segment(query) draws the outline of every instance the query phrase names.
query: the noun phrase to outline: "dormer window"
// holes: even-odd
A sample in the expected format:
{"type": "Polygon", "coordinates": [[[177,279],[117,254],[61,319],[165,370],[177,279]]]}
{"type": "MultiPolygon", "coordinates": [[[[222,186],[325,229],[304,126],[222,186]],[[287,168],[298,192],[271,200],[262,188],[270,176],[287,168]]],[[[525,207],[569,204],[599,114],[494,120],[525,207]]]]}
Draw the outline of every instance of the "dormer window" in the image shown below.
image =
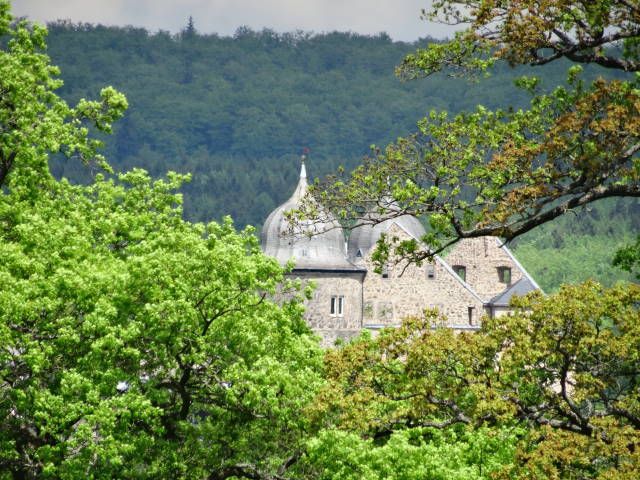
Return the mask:
{"type": "Polygon", "coordinates": [[[499,282],[503,283],[508,285],[511,284],[511,269],[510,267],[506,267],[502,266],[504,267],[498,267],[497,272],[498,270],[498,274],[499,282]]]}
{"type": "Polygon", "coordinates": [[[452,268],[455,273],[464,281],[466,281],[466,267],[461,265],[454,265],[452,268]]]}

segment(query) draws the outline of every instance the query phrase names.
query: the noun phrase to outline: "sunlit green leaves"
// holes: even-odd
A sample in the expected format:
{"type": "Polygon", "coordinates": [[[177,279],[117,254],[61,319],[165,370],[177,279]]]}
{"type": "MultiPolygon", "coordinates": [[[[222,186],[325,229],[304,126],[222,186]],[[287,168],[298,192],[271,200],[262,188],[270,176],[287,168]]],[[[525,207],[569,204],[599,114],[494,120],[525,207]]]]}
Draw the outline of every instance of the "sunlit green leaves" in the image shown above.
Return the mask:
{"type": "Polygon", "coordinates": [[[21,169],[23,173],[19,181],[36,183],[50,181],[47,153],[62,151],[68,156],[78,156],[85,162],[95,162],[104,169],[110,169],[102,157],[96,152],[102,143],[88,137],[88,130],[83,126],[84,122],[92,123],[98,130],[110,132],[111,123],[122,116],[128,105],[124,96],[111,87],[105,88],[101,93],[100,101],[81,100],[77,108],[71,108],[53,92],[63,84],[57,77],[59,70],[49,63],[49,59],[44,52],[46,32],[44,27],[21,21],[12,24],[8,2],[4,0],[0,3],[1,26],[0,34],[7,40],[0,52],[0,135],[0,185],[7,185],[11,180],[11,172],[15,169],[21,169]]]}
{"type": "Polygon", "coordinates": [[[11,27],[7,1],[0,1],[0,33],[12,37],[0,54],[0,270],[0,477],[57,478],[207,478],[228,467],[249,462],[255,471],[273,472],[303,445],[306,420],[301,413],[320,385],[320,350],[304,321],[297,287],[284,279],[284,271],[274,259],[264,256],[251,226],[239,233],[228,218],[221,223],[192,224],[182,219],[182,197],[175,192],[190,176],[171,173],[163,180],[153,180],[141,169],[108,177],[98,174],[87,187],[54,180],[48,169],[49,154],[60,151],[110,168],[96,151],[101,142],[89,137],[84,121],[107,133],[128,106],[125,97],[110,87],[102,89],[100,102],[81,100],[74,110],[52,93],[61,84],[43,53],[45,29],[20,22],[11,27]]]}
{"type": "Polygon", "coordinates": [[[362,438],[354,434],[336,430],[325,430],[309,442],[308,461],[321,470],[318,479],[367,479],[371,480],[386,479],[439,479],[443,480],[488,479],[504,465],[513,461],[518,431],[514,429],[493,431],[485,428],[473,431],[460,428],[441,431],[427,428],[416,428],[396,431],[383,441],[362,438]]]}
{"type": "Polygon", "coordinates": [[[302,309],[296,301],[275,304],[272,297],[285,278],[277,262],[263,255],[251,229],[237,233],[229,219],[224,224],[194,225],[181,220],[180,197],[173,193],[183,179],[173,174],[168,181],[153,181],[141,170],[121,175],[119,181],[98,177],[93,186],[77,187],[64,183],[52,184],[51,190],[34,200],[29,191],[6,193],[1,200],[2,231],[0,278],[0,335],[5,348],[0,355],[0,374],[9,387],[2,392],[3,426],[0,442],[8,453],[0,459],[7,468],[16,468],[10,457],[27,454],[43,460],[29,468],[52,476],[73,477],[78,468],[104,478],[133,475],[157,477],[150,465],[167,465],[173,455],[185,448],[197,453],[190,468],[214,470],[222,464],[252,460],[268,470],[298,447],[305,421],[300,414],[320,383],[318,346],[302,320],[302,309]],[[10,453],[14,441],[24,441],[20,425],[27,424],[37,435],[27,449],[10,453]],[[208,444],[228,441],[232,451],[210,452],[208,444]]]}

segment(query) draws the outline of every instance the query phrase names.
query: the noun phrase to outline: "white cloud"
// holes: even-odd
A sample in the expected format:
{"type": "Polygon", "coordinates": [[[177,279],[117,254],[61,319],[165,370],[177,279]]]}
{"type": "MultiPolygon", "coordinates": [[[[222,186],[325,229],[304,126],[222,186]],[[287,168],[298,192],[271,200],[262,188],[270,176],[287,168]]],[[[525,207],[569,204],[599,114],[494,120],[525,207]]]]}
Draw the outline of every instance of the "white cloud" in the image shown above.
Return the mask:
{"type": "Polygon", "coordinates": [[[26,16],[41,23],[60,19],[70,19],[75,22],[101,23],[108,25],[131,25],[144,27],[151,31],[164,30],[176,32],[183,28],[189,16],[193,16],[196,27],[200,32],[230,35],[241,25],[246,25],[254,29],[270,28],[279,32],[301,30],[318,32],[331,31],[351,31],[364,34],[376,34],[384,31],[397,40],[411,41],[427,35],[442,37],[452,33],[452,28],[445,26],[426,23],[419,18],[421,9],[427,5],[427,0],[218,0],[15,0],[12,5],[15,15],[26,16]]]}

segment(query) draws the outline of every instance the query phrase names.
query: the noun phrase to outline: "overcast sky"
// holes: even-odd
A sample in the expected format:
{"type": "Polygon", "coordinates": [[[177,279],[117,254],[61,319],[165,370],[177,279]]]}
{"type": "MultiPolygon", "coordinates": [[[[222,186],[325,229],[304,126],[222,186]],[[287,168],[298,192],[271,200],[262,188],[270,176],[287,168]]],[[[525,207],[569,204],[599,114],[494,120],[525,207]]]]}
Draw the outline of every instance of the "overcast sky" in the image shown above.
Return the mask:
{"type": "Polygon", "coordinates": [[[299,30],[312,31],[317,33],[329,31],[351,31],[364,34],[388,33],[395,40],[412,41],[420,37],[430,36],[440,38],[451,34],[451,29],[441,25],[431,24],[420,19],[421,9],[426,7],[431,0],[13,0],[13,11],[15,16],[25,16],[42,23],[59,19],[70,19],[75,22],[85,22],[124,26],[129,25],[144,27],[150,31],[167,30],[175,33],[184,27],[189,16],[193,16],[196,28],[200,33],[215,33],[231,36],[238,26],[245,25],[257,30],[267,27],[279,32],[299,30]]]}

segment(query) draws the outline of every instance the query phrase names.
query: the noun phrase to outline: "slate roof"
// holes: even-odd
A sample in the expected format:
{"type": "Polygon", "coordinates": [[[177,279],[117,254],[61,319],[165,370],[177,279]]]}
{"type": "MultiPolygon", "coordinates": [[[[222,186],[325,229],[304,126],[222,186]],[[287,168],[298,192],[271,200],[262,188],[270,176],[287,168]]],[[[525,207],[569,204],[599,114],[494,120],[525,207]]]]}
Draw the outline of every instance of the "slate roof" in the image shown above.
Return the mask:
{"type": "Polygon", "coordinates": [[[529,276],[525,275],[512,285],[505,290],[494,297],[489,301],[489,305],[501,307],[502,306],[509,306],[511,299],[514,295],[521,296],[540,288],[532,282],[529,276]]]}
{"type": "Polygon", "coordinates": [[[388,219],[375,225],[365,224],[353,229],[350,235],[348,243],[348,255],[350,259],[354,259],[358,257],[358,251],[360,251],[360,256],[366,255],[374,246],[383,233],[385,233],[395,224],[407,232],[414,239],[419,240],[425,234],[425,230],[422,224],[416,217],[409,215],[403,215],[398,217],[388,219]]]}

